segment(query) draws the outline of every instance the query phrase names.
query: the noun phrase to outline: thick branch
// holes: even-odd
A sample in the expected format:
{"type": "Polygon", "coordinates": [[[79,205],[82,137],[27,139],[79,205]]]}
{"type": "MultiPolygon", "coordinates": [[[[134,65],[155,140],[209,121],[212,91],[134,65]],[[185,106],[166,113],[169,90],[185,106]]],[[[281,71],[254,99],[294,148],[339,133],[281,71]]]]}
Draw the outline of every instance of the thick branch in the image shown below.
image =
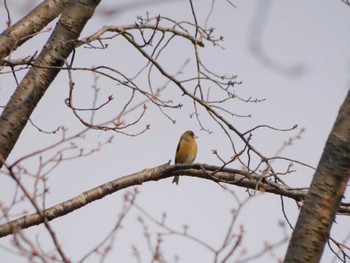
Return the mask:
{"type": "Polygon", "coordinates": [[[10,54],[10,52],[14,51],[26,41],[42,30],[49,23],[59,15],[65,7],[68,1],[69,0],[46,0],[40,4],[29,13],[22,19],[12,26],[8,27],[6,30],[1,33],[0,38],[0,65],[2,64],[1,60],[10,54]]]}
{"type": "Polygon", "coordinates": [[[75,43],[86,23],[92,16],[97,5],[99,4],[100,0],[82,0],[78,1],[70,0],[61,17],[48,41],[35,62],[35,66],[30,69],[12,96],[5,108],[0,118],[0,161],[0,169],[2,165],[2,161],[6,160],[25,126],[32,112],[48,88],[59,72],[61,67],[72,51],[75,43]]]}
{"type": "MultiPolygon", "coordinates": [[[[181,164],[173,165],[165,164],[160,166],[148,169],[129,175],[119,178],[87,191],[71,199],[54,206],[43,211],[44,218],[37,213],[25,216],[2,225],[0,225],[0,237],[9,235],[26,228],[43,223],[45,220],[50,221],[54,219],[65,215],[85,206],[90,203],[120,190],[130,187],[143,184],[148,181],[156,181],[177,175],[185,175],[212,180],[218,182],[223,182],[259,191],[268,192],[291,198],[297,201],[302,201],[306,194],[305,190],[287,188],[284,186],[274,182],[261,180],[261,176],[253,175],[241,170],[225,168],[220,170],[220,167],[201,164],[181,164]]],[[[350,214],[350,206],[344,206],[339,209],[339,212],[350,214]]]]}

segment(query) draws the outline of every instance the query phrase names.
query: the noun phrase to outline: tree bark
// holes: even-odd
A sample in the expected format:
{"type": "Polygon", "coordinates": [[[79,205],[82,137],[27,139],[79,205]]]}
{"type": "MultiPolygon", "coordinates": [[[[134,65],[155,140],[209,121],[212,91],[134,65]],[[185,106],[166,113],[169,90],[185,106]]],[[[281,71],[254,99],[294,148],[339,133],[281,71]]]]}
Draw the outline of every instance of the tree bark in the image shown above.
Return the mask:
{"type": "Polygon", "coordinates": [[[0,169],[7,158],[13,148],[26,124],[31,114],[48,88],[51,84],[59,72],[61,67],[72,51],[75,43],[88,20],[91,18],[97,6],[101,0],[70,0],[62,13],[62,15],[50,37],[38,57],[35,61],[34,65],[28,72],[20,84],[17,88],[7,104],[0,118],[0,169]]]}
{"type": "MultiPolygon", "coordinates": [[[[3,59],[29,39],[39,32],[49,23],[59,15],[60,15],[63,10],[67,4],[68,0],[46,0],[35,8],[30,12],[22,19],[2,32],[0,36],[0,59],[3,59]]],[[[0,65],[3,64],[1,61],[0,65]]]]}
{"type": "Polygon", "coordinates": [[[294,262],[307,263],[319,262],[325,245],[329,237],[330,230],[348,182],[350,173],[350,89],[346,98],[340,109],[335,123],[326,143],[325,148],[319,163],[304,203],[302,207],[294,230],[289,245],[284,262],[289,263],[294,262]]]}

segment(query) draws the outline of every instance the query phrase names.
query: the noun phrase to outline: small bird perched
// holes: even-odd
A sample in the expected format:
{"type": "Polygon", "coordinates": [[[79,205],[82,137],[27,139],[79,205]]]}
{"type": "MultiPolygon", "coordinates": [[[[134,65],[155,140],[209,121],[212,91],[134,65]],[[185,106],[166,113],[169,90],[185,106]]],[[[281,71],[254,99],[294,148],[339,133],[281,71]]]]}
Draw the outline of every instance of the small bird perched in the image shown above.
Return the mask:
{"type": "MultiPolygon", "coordinates": [[[[175,164],[180,163],[193,163],[196,157],[197,153],[197,144],[195,139],[198,138],[193,132],[194,131],[187,131],[185,132],[184,132],[179,141],[177,147],[175,158],[175,164]]],[[[175,176],[172,182],[178,184],[179,180],[179,176],[175,176]]]]}

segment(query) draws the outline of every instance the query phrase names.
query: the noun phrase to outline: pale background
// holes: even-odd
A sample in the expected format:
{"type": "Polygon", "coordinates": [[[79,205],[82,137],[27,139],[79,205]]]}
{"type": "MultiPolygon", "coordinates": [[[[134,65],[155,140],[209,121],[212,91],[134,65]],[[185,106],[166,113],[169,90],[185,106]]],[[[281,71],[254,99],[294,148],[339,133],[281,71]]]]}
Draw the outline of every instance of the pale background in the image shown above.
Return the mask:
{"type": "MultiPolygon", "coordinates": [[[[233,125],[242,132],[260,124],[272,125],[278,128],[289,128],[296,124],[306,129],[301,138],[281,154],[316,167],[340,106],[349,88],[350,50],[350,8],[340,1],[297,0],[293,1],[234,1],[235,9],[223,0],[217,1],[210,23],[216,30],[216,35],[224,35],[224,49],[208,47],[201,50],[201,57],[214,72],[234,74],[244,83],[236,88],[237,94],[245,98],[266,98],[265,102],[256,104],[252,103],[233,102],[229,107],[234,113],[244,115],[252,114],[252,118],[233,118],[233,125]],[[270,65],[251,50],[254,45],[260,45],[264,55],[274,62],[270,65]]],[[[191,103],[177,92],[174,87],[169,87],[165,94],[176,102],[185,104],[184,110],[168,112],[176,121],[175,126],[154,107],[150,107],[142,126],[151,123],[151,130],[136,138],[115,134],[114,142],[92,156],[64,163],[51,173],[48,183],[51,193],[47,197],[47,207],[56,204],[113,179],[173,160],[178,138],[185,130],[192,129],[199,137],[197,162],[221,165],[211,151],[216,148],[225,159],[233,155],[226,139],[218,126],[203,113],[204,122],[214,133],[210,135],[202,131],[194,120],[188,117],[192,112],[191,103]]],[[[235,200],[218,186],[211,182],[182,176],[178,188],[169,180],[146,183],[138,188],[141,192],[136,202],[157,218],[161,218],[163,212],[167,212],[167,223],[179,231],[185,223],[189,226],[189,233],[217,248],[221,244],[230,220],[230,210],[237,207],[235,200]]],[[[66,216],[51,222],[66,253],[73,261],[77,261],[98,243],[111,230],[119,213],[125,191],[121,191],[66,216]]],[[[283,238],[283,232],[278,225],[278,221],[284,221],[279,197],[269,194],[259,194],[250,200],[241,212],[235,227],[237,234],[240,225],[244,225],[245,235],[241,246],[248,250],[247,255],[252,255],[263,249],[265,240],[272,244],[283,238]]],[[[112,10],[124,4],[103,0],[97,10],[97,15],[88,24],[81,36],[86,36],[104,25],[133,24],[138,14],[144,16],[147,10],[152,17],[159,14],[178,20],[192,20],[188,1],[172,1],[160,3],[129,1],[123,3],[135,3],[135,8],[131,5],[110,17],[103,17],[104,10],[112,10]]],[[[83,128],[63,102],[68,95],[67,73],[62,71],[34,112],[32,119],[41,129],[52,130],[63,124],[72,133],[83,128]]],[[[76,65],[88,66],[108,64],[125,72],[136,73],[144,61],[122,41],[114,41],[108,51],[78,50],[76,65]]],[[[136,220],[139,214],[136,210],[130,213],[116,239],[114,250],[107,257],[106,262],[137,262],[132,256],[131,245],[138,245],[145,263],[151,260],[140,225],[136,220]]],[[[212,262],[212,254],[192,242],[176,237],[170,237],[165,241],[163,253],[171,263],[177,253],[181,262],[212,262]]],[[[38,132],[32,125],[28,124],[10,157],[9,162],[59,139],[59,135],[46,135],[38,132]]],[[[267,156],[271,156],[291,137],[296,135],[298,131],[284,133],[263,129],[254,133],[252,144],[267,156]]],[[[74,100],[84,106],[91,106],[91,87],[93,80],[92,74],[74,72],[77,94],[74,100]]],[[[173,45],[163,57],[163,63],[175,72],[190,54],[187,47],[173,45]]],[[[40,50],[48,37],[47,33],[30,41],[14,53],[12,57],[20,57],[40,50]]],[[[293,186],[304,187],[309,185],[313,171],[302,167],[294,167],[299,170],[287,179],[293,186]]],[[[0,105],[5,105],[16,84],[10,75],[0,75],[0,105]]],[[[349,218],[338,217],[332,231],[339,242],[349,234],[349,218]]],[[[39,226],[25,231],[30,237],[37,237],[43,248],[47,249],[52,246],[43,227],[39,226]]],[[[113,134],[96,131],[89,134],[85,141],[79,141],[80,145],[89,148],[106,139],[113,134]]],[[[123,98],[112,83],[100,79],[101,102],[111,93],[116,98],[123,98]]],[[[13,23],[23,16],[27,11],[22,2],[12,0],[9,4],[13,23]]],[[[201,25],[210,9],[211,1],[193,1],[201,25]]],[[[4,202],[11,200],[14,189],[6,186],[9,180],[1,174],[0,180],[1,186],[0,199],[4,202]]],[[[285,201],[288,216],[294,226],[298,210],[293,202],[285,201]]],[[[1,262],[25,262],[27,261],[1,249],[1,262]]],[[[2,31],[6,28],[5,10],[1,5],[0,20],[2,31]]],[[[248,196],[245,189],[233,188],[243,201],[248,196]]],[[[277,257],[283,258],[287,243],[275,250],[277,257]]],[[[321,262],[330,262],[333,256],[327,248],[321,262]]],[[[268,254],[255,262],[276,262],[268,254]]],[[[37,166],[37,158],[25,163],[30,169],[37,166]]],[[[10,237],[0,239],[0,245],[8,246],[10,237]]],[[[86,262],[96,262],[98,258],[92,257],[86,262]]]]}

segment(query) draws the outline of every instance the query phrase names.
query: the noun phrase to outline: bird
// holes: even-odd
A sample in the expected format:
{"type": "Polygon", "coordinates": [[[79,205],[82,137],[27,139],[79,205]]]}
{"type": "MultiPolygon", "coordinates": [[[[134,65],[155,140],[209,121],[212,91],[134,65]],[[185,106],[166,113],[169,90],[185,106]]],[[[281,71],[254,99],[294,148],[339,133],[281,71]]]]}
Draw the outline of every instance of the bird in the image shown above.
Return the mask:
{"type": "MultiPolygon", "coordinates": [[[[196,139],[199,137],[195,136],[195,135],[193,131],[188,130],[183,133],[178,143],[175,156],[175,164],[182,163],[193,163],[197,155],[197,146],[196,139]]],[[[172,182],[172,183],[176,183],[178,185],[179,180],[179,176],[175,176],[172,182]]]]}

